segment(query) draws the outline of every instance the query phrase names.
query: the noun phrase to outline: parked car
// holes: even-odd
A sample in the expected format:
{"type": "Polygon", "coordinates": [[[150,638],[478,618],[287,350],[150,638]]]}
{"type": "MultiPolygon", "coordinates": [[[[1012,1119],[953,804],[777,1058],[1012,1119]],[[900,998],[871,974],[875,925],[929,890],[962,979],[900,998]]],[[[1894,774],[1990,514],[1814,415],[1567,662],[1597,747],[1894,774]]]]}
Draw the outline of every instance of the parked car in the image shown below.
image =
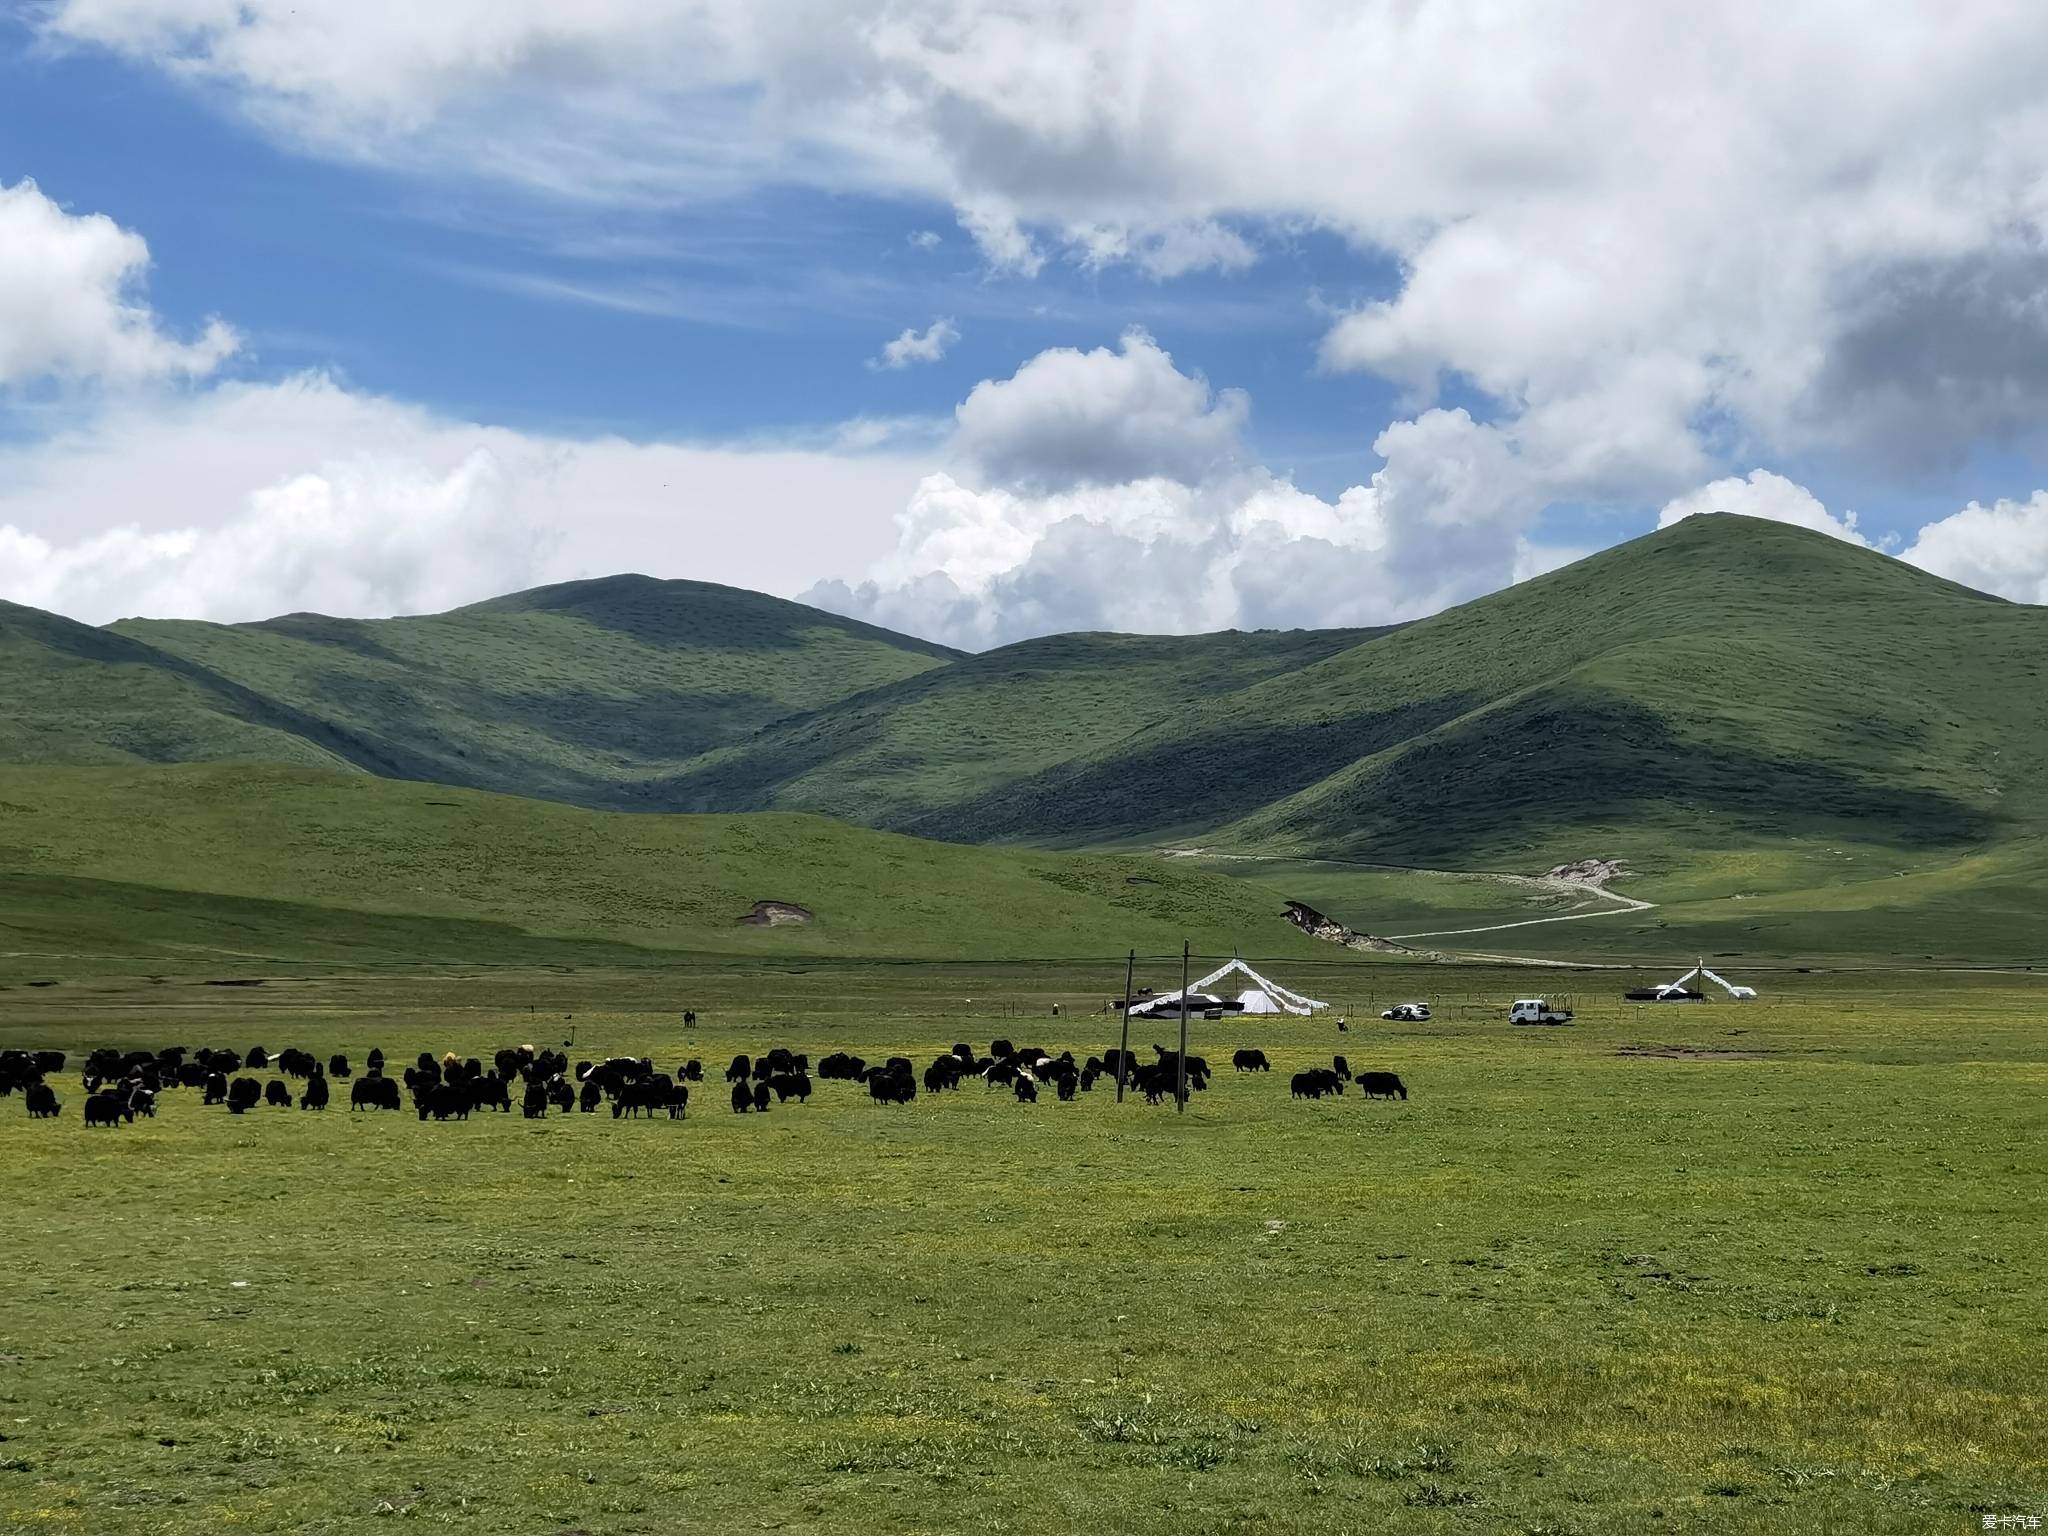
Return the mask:
{"type": "Polygon", "coordinates": [[[1510,1023],[1517,1025],[1558,1025],[1570,1023],[1574,1015],[1569,1009],[1553,1008],[1544,998],[1514,1000],[1510,1010],[1510,1023]]]}
{"type": "Polygon", "coordinates": [[[1403,1002],[1381,1012],[1382,1020],[1398,1022],[1425,1022],[1431,1018],[1431,1011],[1427,1004],[1419,1002],[1403,1002]]]}

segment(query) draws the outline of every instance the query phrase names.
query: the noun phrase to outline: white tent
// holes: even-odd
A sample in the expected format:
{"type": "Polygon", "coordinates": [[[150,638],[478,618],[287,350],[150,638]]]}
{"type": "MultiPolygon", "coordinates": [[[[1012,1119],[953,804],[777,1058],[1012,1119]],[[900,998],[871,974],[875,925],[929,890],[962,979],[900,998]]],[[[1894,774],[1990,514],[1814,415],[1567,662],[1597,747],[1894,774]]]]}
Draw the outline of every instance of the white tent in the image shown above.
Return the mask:
{"type": "Polygon", "coordinates": [[[1683,989],[1687,983],[1702,977],[1720,986],[1735,1000],[1746,1000],[1755,998],[1758,994],[1754,988],[1730,982],[1704,966],[1703,961],[1676,981],[1658,988],[1659,992],[1683,989]]]}
{"type": "MultiPolygon", "coordinates": [[[[1246,1013],[1286,1013],[1305,1016],[1328,1007],[1327,1003],[1309,998],[1266,979],[1241,960],[1234,959],[1193,984],[1188,991],[1198,994],[1212,984],[1234,973],[1241,974],[1254,984],[1254,988],[1241,994],[1239,999],[1246,1013]]],[[[1177,991],[1148,1000],[1143,1009],[1145,1016],[1158,1017],[1177,1012],[1182,993],[1177,991]]]]}

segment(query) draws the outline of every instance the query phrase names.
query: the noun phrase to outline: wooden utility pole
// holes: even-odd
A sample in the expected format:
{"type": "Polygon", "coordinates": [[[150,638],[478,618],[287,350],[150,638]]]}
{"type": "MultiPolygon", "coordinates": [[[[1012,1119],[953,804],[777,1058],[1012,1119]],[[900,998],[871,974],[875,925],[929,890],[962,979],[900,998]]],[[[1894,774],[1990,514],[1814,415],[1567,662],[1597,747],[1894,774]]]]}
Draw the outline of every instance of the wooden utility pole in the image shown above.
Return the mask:
{"type": "Polygon", "coordinates": [[[1134,976],[1135,949],[1127,954],[1126,982],[1121,1001],[1121,1031],[1117,1071],[1116,1102],[1121,1103],[1124,1097],[1127,1068],[1131,992],[1134,976]]]}
{"type": "Polygon", "coordinates": [[[1190,944],[1184,939],[1183,966],[1183,982],[1180,1001],[1180,1026],[1176,1092],[1178,1114],[1185,1112],[1187,1093],[1187,1076],[1186,1057],[1188,1045],[1189,976],[1190,944]]]}

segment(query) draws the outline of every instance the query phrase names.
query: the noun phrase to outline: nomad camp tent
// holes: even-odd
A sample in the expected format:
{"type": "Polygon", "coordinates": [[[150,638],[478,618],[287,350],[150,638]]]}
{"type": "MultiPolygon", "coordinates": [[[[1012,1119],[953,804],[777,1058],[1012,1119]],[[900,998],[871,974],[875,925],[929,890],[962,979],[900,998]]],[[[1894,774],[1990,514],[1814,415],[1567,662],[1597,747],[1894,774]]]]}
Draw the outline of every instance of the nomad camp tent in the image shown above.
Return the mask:
{"type": "Polygon", "coordinates": [[[1688,983],[1703,978],[1723,988],[1731,998],[1739,1001],[1753,999],[1758,995],[1754,988],[1730,982],[1706,967],[1703,960],[1677,980],[1655,990],[1662,992],[1685,992],[1688,983]]]}
{"type": "MultiPolygon", "coordinates": [[[[1203,1012],[1205,989],[1229,975],[1241,974],[1253,985],[1238,996],[1235,1010],[1247,1014],[1271,1014],[1284,1013],[1305,1016],[1328,1007],[1326,1003],[1306,997],[1266,979],[1241,960],[1235,959],[1194,983],[1189,990],[1188,1007],[1191,1014],[1203,1012]]],[[[1131,1008],[1133,1018],[1158,1018],[1178,1015],[1182,993],[1176,992],[1158,995],[1131,1008]]],[[[1214,999],[1207,1006],[1214,1008],[1214,999]]]]}

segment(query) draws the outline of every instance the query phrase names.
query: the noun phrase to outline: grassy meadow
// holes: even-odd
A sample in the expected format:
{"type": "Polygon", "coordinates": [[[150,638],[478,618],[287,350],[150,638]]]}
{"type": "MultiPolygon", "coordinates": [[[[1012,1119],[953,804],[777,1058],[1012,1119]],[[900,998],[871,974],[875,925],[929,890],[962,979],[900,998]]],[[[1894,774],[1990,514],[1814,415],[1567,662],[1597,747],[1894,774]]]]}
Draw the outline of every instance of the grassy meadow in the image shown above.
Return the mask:
{"type": "MultiPolygon", "coordinates": [[[[840,1082],[765,1116],[734,1117],[709,1082],[684,1123],[495,1116],[438,1126],[403,1115],[263,1110],[239,1119],[175,1093],[155,1121],[88,1134],[73,1073],[56,1124],[0,1099],[0,1179],[9,1260],[0,1267],[0,1526],[50,1531],[345,1531],[401,1519],[493,1532],[840,1531],[1967,1532],[1987,1514],[2048,1512],[2048,1325],[2039,1240],[2048,1226],[2046,977],[1762,973],[1759,1004],[1626,1010],[1613,975],[1557,973],[1582,1013],[1570,1030],[1510,1030],[1496,1012],[1531,973],[1345,960],[1274,968],[1319,996],[1428,994],[1453,1004],[1440,1023],[1197,1022],[1195,1044],[1221,1067],[1240,1043],[1267,1050],[1272,1076],[1220,1074],[1182,1117],[1107,1093],[1025,1107],[978,1086],[890,1111],[840,1082]],[[1291,1101],[1286,1075],[1331,1053],[1402,1073],[1407,1102],[1291,1101]]],[[[205,1044],[392,1054],[574,1038],[571,1058],[625,1051],[712,1064],[771,1045],[927,1058],[959,1038],[1102,1049],[1116,968],[731,964],[724,967],[315,973],[222,989],[196,971],[147,980],[82,976],[0,990],[0,1046],[205,1044]]]]}

